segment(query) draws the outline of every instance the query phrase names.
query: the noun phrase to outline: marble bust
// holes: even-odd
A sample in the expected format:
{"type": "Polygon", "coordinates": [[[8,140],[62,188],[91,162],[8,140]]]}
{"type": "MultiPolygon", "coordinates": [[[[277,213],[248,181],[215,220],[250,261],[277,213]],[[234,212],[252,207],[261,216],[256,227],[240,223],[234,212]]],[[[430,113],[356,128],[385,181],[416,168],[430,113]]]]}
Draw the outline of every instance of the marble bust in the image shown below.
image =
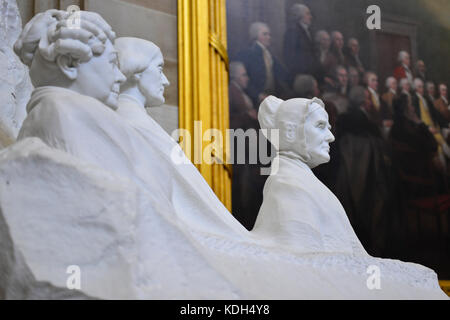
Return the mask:
{"type": "Polygon", "coordinates": [[[365,254],[365,251],[353,230],[342,206],[332,192],[315,177],[311,169],[329,161],[329,143],[334,142],[334,137],[330,131],[330,126],[323,102],[319,99],[293,99],[286,101],[270,96],[264,100],[259,110],[258,118],[262,129],[279,129],[279,141],[274,142],[278,150],[278,154],[271,168],[276,168],[266,182],[264,189],[264,200],[252,233],[259,236],[264,242],[274,246],[279,245],[296,252],[304,253],[335,252],[354,254],[365,254]]]}
{"type": "Polygon", "coordinates": [[[126,81],[121,87],[117,112],[122,118],[145,136],[147,140],[151,139],[152,143],[158,143],[160,150],[168,150],[176,145],[170,137],[161,127],[146,111],[146,107],[160,106],[165,102],[164,93],[165,88],[170,84],[163,72],[164,60],[160,49],[152,42],[142,39],[131,37],[122,37],[115,40],[115,45],[118,55],[119,63],[121,72],[126,76],[126,81]]]}
{"type": "Polygon", "coordinates": [[[67,26],[67,22],[70,17],[70,12],[55,10],[49,10],[34,17],[26,26],[14,47],[16,53],[21,59],[23,63],[29,66],[31,81],[35,88],[54,86],[65,88],[83,95],[92,97],[97,99],[113,109],[117,109],[117,102],[121,83],[125,81],[125,78],[118,68],[117,55],[113,46],[115,35],[110,26],[97,14],[93,12],[80,12],[81,16],[84,22],[80,29],[71,29],[67,26]]]}
{"type": "MultiPolygon", "coordinates": [[[[160,49],[153,42],[133,37],[116,38],[115,44],[122,73],[126,75],[127,80],[121,87],[117,113],[140,134],[147,144],[140,150],[148,160],[147,172],[158,178],[158,186],[169,198],[168,200],[176,215],[181,221],[195,230],[220,235],[226,235],[233,234],[237,237],[247,238],[249,235],[246,229],[230,214],[217,197],[200,173],[186,156],[178,144],[146,111],[144,107],[155,107],[164,104],[164,89],[168,86],[169,82],[163,72],[164,60],[160,49]],[[174,153],[183,159],[173,159],[174,153]]],[[[155,184],[154,180],[147,182],[155,184]]]]}

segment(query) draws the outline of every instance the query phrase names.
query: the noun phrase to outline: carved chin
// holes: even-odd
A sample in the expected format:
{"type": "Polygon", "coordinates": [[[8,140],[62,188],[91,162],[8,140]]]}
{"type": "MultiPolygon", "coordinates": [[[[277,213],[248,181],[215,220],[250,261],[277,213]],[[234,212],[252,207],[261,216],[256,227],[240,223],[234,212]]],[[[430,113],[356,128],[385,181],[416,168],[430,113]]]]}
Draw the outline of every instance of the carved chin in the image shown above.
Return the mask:
{"type": "Polygon", "coordinates": [[[322,152],[324,153],[313,155],[311,155],[311,158],[309,162],[311,168],[317,167],[318,166],[329,162],[330,161],[330,157],[329,153],[325,152],[322,152]]]}
{"type": "Polygon", "coordinates": [[[330,152],[328,148],[323,154],[323,158],[326,162],[330,161],[330,156],[329,152],[330,152]]]}
{"type": "Polygon", "coordinates": [[[165,99],[163,95],[159,96],[156,96],[152,97],[152,98],[149,102],[149,107],[157,107],[163,105],[165,103],[165,99]]]}
{"type": "Polygon", "coordinates": [[[105,105],[106,105],[112,109],[115,110],[119,109],[118,108],[118,94],[111,92],[105,102],[104,100],[105,105]]]}

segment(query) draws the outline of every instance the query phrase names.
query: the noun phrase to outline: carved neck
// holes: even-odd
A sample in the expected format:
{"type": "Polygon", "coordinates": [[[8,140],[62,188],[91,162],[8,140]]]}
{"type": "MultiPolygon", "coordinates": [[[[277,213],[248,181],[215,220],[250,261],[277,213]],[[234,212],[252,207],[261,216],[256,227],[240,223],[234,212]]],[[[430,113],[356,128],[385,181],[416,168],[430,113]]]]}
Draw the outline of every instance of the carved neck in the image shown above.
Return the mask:
{"type": "Polygon", "coordinates": [[[137,85],[130,85],[126,83],[121,87],[121,92],[120,96],[129,97],[127,98],[137,101],[144,109],[146,104],[147,100],[143,94],[140,91],[137,85]]]}
{"type": "Polygon", "coordinates": [[[288,159],[296,161],[301,166],[307,168],[309,168],[309,166],[307,163],[306,159],[300,155],[292,151],[279,151],[278,154],[279,157],[288,158],[288,159]]]}
{"type": "Polygon", "coordinates": [[[143,104],[141,100],[137,99],[135,96],[125,93],[121,93],[119,97],[119,101],[127,101],[125,100],[131,101],[135,103],[140,107],[143,109],[145,109],[145,105],[143,104]]]}

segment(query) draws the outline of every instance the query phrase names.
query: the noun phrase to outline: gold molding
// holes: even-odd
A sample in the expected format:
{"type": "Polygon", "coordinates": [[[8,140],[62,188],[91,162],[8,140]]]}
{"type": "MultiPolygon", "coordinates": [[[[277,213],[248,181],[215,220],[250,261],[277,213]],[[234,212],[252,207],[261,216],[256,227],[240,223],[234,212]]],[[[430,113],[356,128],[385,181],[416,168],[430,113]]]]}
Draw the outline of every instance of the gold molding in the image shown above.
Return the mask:
{"type": "Polygon", "coordinates": [[[218,129],[226,140],[226,131],[229,127],[228,84],[228,59],[226,41],[226,9],[225,0],[178,0],[178,44],[179,66],[179,129],[186,129],[196,141],[190,144],[189,150],[185,150],[200,172],[226,207],[231,211],[231,166],[227,165],[224,159],[228,159],[228,151],[224,150],[223,155],[211,155],[218,161],[214,164],[198,163],[201,158],[205,147],[210,142],[205,142],[203,147],[195,149],[195,145],[201,145],[204,133],[209,129],[218,129]],[[201,121],[201,129],[194,127],[194,121],[201,121]]]}
{"type": "Polygon", "coordinates": [[[439,281],[439,284],[442,289],[444,292],[445,293],[450,297],[450,280],[443,280],[439,281]]]}
{"type": "Polygon", "coordinates": [[[220,41],[218,36],[216,35],[218,34],[211,33],[209,36],[209,41],[211,46],[214,48],[225,63],[225,65],[228,71],[229,61],[227,50],[221,41],[220,41]]]}

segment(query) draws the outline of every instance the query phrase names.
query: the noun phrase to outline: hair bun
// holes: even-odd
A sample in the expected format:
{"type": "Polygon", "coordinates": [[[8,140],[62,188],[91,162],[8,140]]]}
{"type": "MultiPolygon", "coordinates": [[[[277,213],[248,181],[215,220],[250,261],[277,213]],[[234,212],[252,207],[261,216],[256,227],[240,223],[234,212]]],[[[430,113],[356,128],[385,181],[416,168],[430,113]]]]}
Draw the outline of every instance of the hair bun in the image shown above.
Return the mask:
{"type": "Polygon", "coordinates": [[[111,26],[98,14],[94,12],[84,11],[80,11],[80,28],[72,29],[69,24],[69,20],[75,17],[72,14],[66,11],[52,9],[36,15],[25,26],[19,38],[15,44],[14,49],[22,62],[30,67],[38,51],[43,59],[50,62],[55,62],[58,55],[69,55],[73,58],[82,62],[89,61],[94,54],[99,54],[103,53],[105,42],[109,39],[112,43],[115,38],[115,34],[112,30],[111,26]]]}
{"type": "Polygon", "coordinates": [[[38,14],[31,19],[25,26],[21,34],[16,42],[14,46],[14,50],[17,55],[25,65],[30,66],[33,60],[36,50],[37,50],[42,38],[47,36],[48,29],[52,24],[56,24],[63,12],[59,10],[50,10],[38,14]]]}
{"type": "Polygon", "coordinates": [[[280,106],[284,101],[274,96],[269,96],[261,103],[258,114],[258,120],[262,129],[275,129],[275,119],[276,113],[280,106]]]}
{"type": "MultiPolygon", "coordinates": [[[[283,102],[285,101],[274,96],[269,96],[261,103],[258,114],[258,119],[261,129],[265,129],[269,130],[271,129],[275,129],[275,124],[276,114],[280,106],[283,102]]],[[[268,137],[268,132],[263,132],[264,136],[270,141],[270,134],[268,137]]]]}

